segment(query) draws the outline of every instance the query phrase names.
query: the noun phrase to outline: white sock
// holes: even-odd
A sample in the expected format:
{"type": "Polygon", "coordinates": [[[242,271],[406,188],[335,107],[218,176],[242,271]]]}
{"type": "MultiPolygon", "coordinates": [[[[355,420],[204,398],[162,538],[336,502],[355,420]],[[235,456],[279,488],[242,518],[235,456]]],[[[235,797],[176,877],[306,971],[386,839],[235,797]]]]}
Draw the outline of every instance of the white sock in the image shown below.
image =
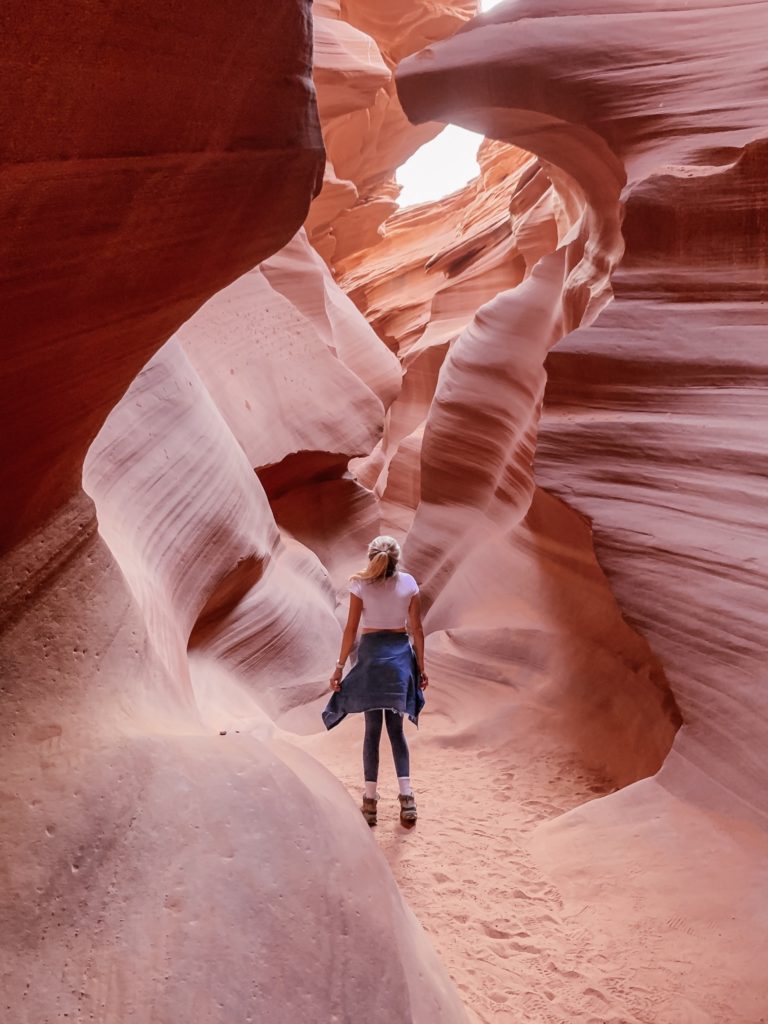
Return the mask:
{"type": "Polygon", "coordinates": [[[377,794],[376,790],[377,786],[377,781],[370,782],[365,780],[364,787],[364,797],[368,799],[377,799],[377,794]]]}
{"type": "Polygon", "coordinates": [[[410,777],[398,777],[398,781],[399,789],[401,795],[413,795],[411,786],[410,777]]]}

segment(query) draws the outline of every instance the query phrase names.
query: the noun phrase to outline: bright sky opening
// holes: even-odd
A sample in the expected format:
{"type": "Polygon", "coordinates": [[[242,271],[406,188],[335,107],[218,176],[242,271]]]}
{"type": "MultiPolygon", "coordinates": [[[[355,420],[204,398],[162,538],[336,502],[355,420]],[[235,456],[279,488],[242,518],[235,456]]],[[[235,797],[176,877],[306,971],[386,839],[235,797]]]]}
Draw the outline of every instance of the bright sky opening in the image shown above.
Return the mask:
{"type": "Polygon", "coordinates": [[[396,171],[396,181],[403,186],[398,201],[400,208],[437,200],[457,190],[480,173],[476,157],[477,151],[482,139],[481,135],[453,125],[448,125],[438,136],[423,146],[396,171]]]}
{"type": "MultiPolygon", "coordinates": [[[[423,146],[396,171],[396,180],[403,187],[398,199],[398,205],[402,208],[422,203],[435,201],[459,189],[480,172],[476,157],[483,136],[454,125],[449,125],[434,139],[423,146]]],[[[487,11],[504,0],[480,0],[480,11],[487,11]]]]}

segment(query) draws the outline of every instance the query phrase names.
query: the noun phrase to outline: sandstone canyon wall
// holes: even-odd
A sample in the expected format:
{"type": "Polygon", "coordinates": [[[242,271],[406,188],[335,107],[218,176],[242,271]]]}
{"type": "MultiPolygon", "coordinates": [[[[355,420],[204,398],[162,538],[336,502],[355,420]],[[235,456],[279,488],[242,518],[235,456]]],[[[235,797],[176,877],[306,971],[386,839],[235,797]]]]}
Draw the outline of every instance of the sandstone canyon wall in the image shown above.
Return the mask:
{"type": "MultiPolygon", "coordinates": [[[[548,8],[509,4],[403,66],[399,83],[406,107],[415,117],[446,115],[556,159],[586,197],[600,196],[578,238],[566,248],[573,265],[552,276],[549,297],[562,319],[550,341],[583,320],[595,322],[558,345],[548,360],[551,374],[537,459],[537,478],[585,513],[593,523],[599,550],[627,612],[663,656],[688,723],[676,743],[673,778],[704,760],[720,785],[762,816],[766,808],[754,796],[763,770],[749,761],[765,722],[755,674],[763,649],[754,597],[764,525],[750,483],[763,455],[751,370],[765,317],[765,193],[761,173],[765,115],[743,69],[759,66],[766,7],[703,6],[691,12],[665,5],[648,21],[639,8],[582,13],[576,5],[548,8]],[[736,702],[755,733],[751,739],[722,727],[702,691],[736,702]],[[614,242],[620,195],[598,191],[594,182],[611,174],[622,184],[625,253],[614,242]],[[595,319],[594,295],[604,291],[603,278],[618,263],[612,277],[613,303],[595,319]],[[621,90],[610,73],[601,74],[598,55],[607,52],[624,68],[621,90]],[[703,74],[716,40],[723,57],[717,74],[703,74]],[[660,72],[650,85],[643,55],[658,56],[660,72]],[[573,138],[593,140],[588,159],[573,138]],[[569,36],[558,30],[568,17],[569,36]],[[730,566],[722,579],[717,564],[730,566]]],[[[511,306],[514,316],[530,316],[531,301],[521,288],[511,306]]]]}
{"type": "Polygon", "coordinates": [[[98,12],[85,3],[74,6],[62,38],[56,6],[37,7],[32,17],[17,3],[5,9],[2,204],[6,348],[2,434],[2,535],[5,544],[22,536],[78,488],[83,455],[101,423],[153,351],[213,292],[287,242],[305,214],[322,156],[315,109],[310,103],[311,53],[306,42],[308,12],[299,4],[278,4],[266,25],[244,19],[238,3],[225,4],[212,13],[203,3],[192,3],[158,23],[151,4],[98,12]],[[233,19],[242,29],[233,40],[233,19]]]}
{"type": "Polygon", "coordinates": [[[315,76],[327,158],[322,191],[311,208],[306,226],[310,241],[327,260],[334,262],[376,240],[386,219],[396,210],[397,187],[393,179],[396,168],[442,128],[438,123],[415,126],[404,115],[395,86],[393,70],[405,56],[414,53],[430,42],[450,35],[477,12],[476,0],[442,0],[438,3],[404,0],[383,6],[376,0],[322,0],[313,7],[316,45],[315,76]]]}
{"type": "MultiPolygon", "coordinates": [[[[583,924],[604,934],[606,954],[626,921],[649,936],[649,919],[667,912],[673,934],[657,955],[688,958],[689,1003],[671,976],[653,1018],[757,1021],[765,1009],[754,959],[737,951],[766,938],[768,922],[753,900],[764,884],[766,856],[764,632],[764,358],[766,273],[765,108],[757,82],[768,21],[768,5],[632,5],[507,3],[400,65],[400,100],[413,120],[445,119],[519,146],[558,168],[585,202],[584,215],[562,249],[542,259],[527,282],[482,309],[446,357],[423,441],[421,503],[408,541],[420,570],[438,580],[446,549],[454,558],[464,542],[454,519],[439,545],[424,501],[447,468],[446,447],[471,421],[471,405],[490,391],[460,392],[469,371],[480,373],[475,347],[499,352],[502,336],[547,356],[542,418],[528,436],[536,435],[535,480],[584,515],[594,534],[597,553],[627,620],[646,638],[663,668],[684,722],[663,767],[654,777],[581,809],[541,831],[538,854],[585,910],[583,924]],[[690,994],[718,972],[728,983],[703,1006],[690,994]]],[[[519,356],[508,346],[496,373],[518,376],[519,356]]],[[[505,479],[499,475],[484,482],[487,495],[505,479]]],[[[500,466],[512,450],[503,444],[500,466]]]]}
{"type": "Polygon", "coordinates": [[[234,0],[211,12],[196,3],[177,13],[76,10],[65,28],[45,10],[15,13],[4,102],[16,105],[2,187],[10,272],[3,280],[13,330],[3,369],[3,715],[10,729],[3,751],[4,987],[14,1024],[60,1019],[202,1021],[464,1022],[466,1013],[345,790],[287,735],[313,729],[337,646],[346,578],[374,532],[396,532],[424,589],[435,728],[447,745],[503,759],[511,741],[528,757],[554,746],[599,771],[612,793],[540,830],[534,846],[606,964],[614,963],[629,921],[660,963],[690,956],[691,971],[669,969],[668,991],[641,1005],[614,983],[628,1022],[758,1021],[760,964],[738,952],[768,934],[758,892],[765,849],[763,652],[761,422],[766,237],[765,126],[756,86],[767,5],[599,5],[509,3],[474,21],[474,2],[323,0],[280,2],[264,17],[234,0]],[[394,170],[446,120],[484,132],[478,179],[438,203],[397,212],[394,170]],[[708,1019],[690,994],[716,971],[727,943],[728,967],[708,1019]],[[312,32],[317,109],[308,76],[312,32]],[[716,926],[723,945],[703,941],[716,926]]]}
{"type": "Polygon", "coordinates": [[[544,381],[543,361],[550,344],[565,331],[565,318],[551,294],[559,294],[593,214],[582,193],[558,168],[508,143],[486,142],[481,149],[479,178],[439,202],[404,210],[387,219],[383,236],[333,264],[338,280],[400,361],[404,373],[402,390],[388,408],[382,439],[368,458],[351,462],[353,473],[376,494],[383,523],[407,540],[406,556],[424,585],[432,657],[446,679],[466,675],[482,690],[489,709],[495,703],[483,680],[499,677],[509,681],[508,703],[542,702],[545,723],[619,785],[655,772],[667,752],[679,719],[658,661],[622,619],[608,585],[594,561],[591,538],[580,519],[534,488],[531,466],[544,381]],[[515,316],[522,295],[527,305],[524,318],[515,316]]]}
{"type": "MultiPolygon", "coordinates": [[[[366,326],[300,239],[267,269],[262,262],[297,233],[321,176],[323,152],[310,76],[309,5],[292,0],[272,6],[267,18],[238,2],[161,12],[144,4],[122,11],[77,4],[64,20],[50,7],[7,10],[3,100],[9,132],[1,181],[5,235],[3,299],[10,326],[3,365],[2,696],[6,738],[2,753],[2,987],[7,1020],[194,1021],[337,1019],[465,1020],[459,1001],[343,788],[275,733],[273,720],[316,694],[338,636],[332,583],[315,556],[299,542],[281,538],[255,467],[265,471],[307,448],[297,395],[268,375],[291,368],[353,393],[359,418],[344,425],[318,410],[319,449],[335,462],[366,453],[379,437],[383,403],[399,387],[400,369],[385,350],[365,357],[366,326]],[[211,358],[194,323],[146,361],[208,297],[235,280],[212,313],[211,344],[221,337],[220,361],[211,358]],[[294,345],[281,371],[260,369],[247,345],[257,336],[265,364],[282,340],[294,345]],[[230,380],[234,367],[260,377],[262,404],[248,411],[242,382],[230,380]],[[286,297],[285,260],[297,261],[308,285],[294,301],[286,297]],[[271,305],[273,317],[250,323],[243,306],[249,288],[271,305]],[[103,425],[86,465],[85,482],[99,513],[79,487],[86,450],[103,425]],[[315,328],[307,320],[307,301],[325,308],[315,328]],[[263,434],[264,420],[286,422],[271,438],[263,434]]],[[[281,494],[306,477],[302,460],[264,481],[281,494]]],[[[360,488],[351,487],[350,515],[359,512],[360,488]]]]}

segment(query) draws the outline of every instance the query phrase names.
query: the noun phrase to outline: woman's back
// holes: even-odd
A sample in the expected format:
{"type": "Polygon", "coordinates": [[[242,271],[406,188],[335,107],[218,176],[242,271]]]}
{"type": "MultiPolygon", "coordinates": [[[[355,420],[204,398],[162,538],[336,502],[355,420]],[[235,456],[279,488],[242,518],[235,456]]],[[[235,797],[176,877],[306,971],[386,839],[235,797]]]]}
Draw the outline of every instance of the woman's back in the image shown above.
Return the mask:
{"type": "Polygon", "coordinates": [[[377,580],[369,580],[351,579],[349,592],[361,599],[363,605],[362,614],[362,628],[367,629],[403,629],[406,625],[409,607],[412,597],[419,592],[419,587],[412,575],[397,570],[392,576],[377,580]]]}

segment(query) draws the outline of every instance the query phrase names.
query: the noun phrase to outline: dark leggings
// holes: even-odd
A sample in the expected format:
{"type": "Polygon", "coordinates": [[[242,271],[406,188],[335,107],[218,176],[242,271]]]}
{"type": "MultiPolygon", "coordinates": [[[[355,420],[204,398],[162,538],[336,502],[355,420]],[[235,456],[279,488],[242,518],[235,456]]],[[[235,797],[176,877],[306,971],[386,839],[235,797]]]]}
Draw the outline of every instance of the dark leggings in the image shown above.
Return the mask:
{"type": "Polygon", "coordinates": [[[368,782],[376,782],[378,778],[380,740],[382,728],[382,718],[386,721],[387,732],[391,743],[397,778],[406,778],[410,776],[409,761],[409,751],[403,728],[403,717],[394,711],[377,709],[365,712],[365,735],[363,749],[364,780],[368,782]]]}

